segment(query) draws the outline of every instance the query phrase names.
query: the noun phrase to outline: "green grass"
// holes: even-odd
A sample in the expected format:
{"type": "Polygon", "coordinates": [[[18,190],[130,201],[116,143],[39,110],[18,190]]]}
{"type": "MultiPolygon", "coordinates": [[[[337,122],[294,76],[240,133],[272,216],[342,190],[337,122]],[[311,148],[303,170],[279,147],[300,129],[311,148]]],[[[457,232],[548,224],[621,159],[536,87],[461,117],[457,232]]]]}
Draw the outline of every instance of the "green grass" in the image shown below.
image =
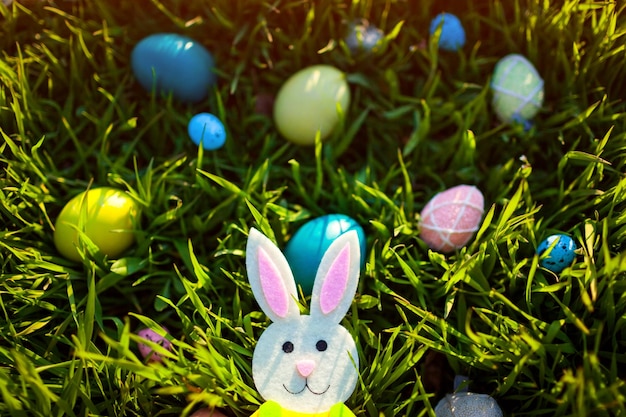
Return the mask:
{"type": "Polygon", "coordinates": [[[334,211],[348,214],[362,224],[367,234],[366,266],[346,325],[357,340],[362,365],[359,385],[347,404],[359,416],[434,416],[433,407],[450,386],[453,374],[468,375],[471,390],[493,395],[509,416],[626,416],[626,7],[617,1],[564,0],[456,1],[448,9],[463,20],[469,41],[460,53],[439,52],[428,40],[428,23],[442,9],[439,1],[330,0],[94,1],[30,2],[0,8],[0,222],[0,416],[185,416],[204,405],[221,407],[229,416],[249,416],[262,401],[253,386],[250,361],[255,342],[268,322],[253,299],[245,273],[245,243],[249,227],[259,227],[282,247],[305,220],[334,211]],[[278,136],[270,118],[254,112],[256,93],[275,93],[288,76],[306,65],[333,64],[348,74],[353,100],[342,127],[324,145],[299,149],[278,136]],[[142,206],[142,226],[135,245],[119,260],[89,251],[82,263],[72,263],[59,256],[52,241],[55,218],[67,200],[88,187],[107,185],[126,190],[142,206]],[[220,82],[209,99],[194,106],[148,95],[135,82],[128,63],[131,49],[142,37],[155,32],[180,32],[203,42],[216,58],[220,82]],[[465,248],[448,257],[428,250],[418,235],[419,211],[436,192],[461,183],[476,184],[485,194],[486,212],[479,232],[465,248]],[[529,57],[545,80],[546,101],[531,130],[498,124],[490,105],[489,79],[497,59],[513,51],[529,57]],[[223,150],[200,152],[186,136],[186,120],[198,111],[212,111],[224,120],[230,136],[223,150]],[[581,250],[574,264],[557,276],[539,267],[535,251],[540,241],[556,231],[572,235],[581,250]],[[371,55],[350,56],[342,40],[347,21],[364,16],[387,33],[382,49],[371,55]],[[137,328],[168,326],[174,348],[163,366],[144,364],[136,349],[137,328]],[[432,377],[432,357],[446,358],[432,377]]]}

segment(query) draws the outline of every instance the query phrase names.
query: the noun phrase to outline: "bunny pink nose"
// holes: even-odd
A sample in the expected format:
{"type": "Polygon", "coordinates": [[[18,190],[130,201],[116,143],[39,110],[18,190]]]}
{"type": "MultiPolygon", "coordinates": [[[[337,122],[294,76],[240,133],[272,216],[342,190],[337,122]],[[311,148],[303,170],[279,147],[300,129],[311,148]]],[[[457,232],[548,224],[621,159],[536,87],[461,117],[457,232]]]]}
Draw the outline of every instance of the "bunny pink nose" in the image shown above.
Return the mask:
{"type": "Polygon", "coordinates": [[[305,378],[309,376],[313,371],[315,367],[315,362],[312,360],[301,360],[296,363],[296,367],[298,372],[301,376],[305,378]]]}

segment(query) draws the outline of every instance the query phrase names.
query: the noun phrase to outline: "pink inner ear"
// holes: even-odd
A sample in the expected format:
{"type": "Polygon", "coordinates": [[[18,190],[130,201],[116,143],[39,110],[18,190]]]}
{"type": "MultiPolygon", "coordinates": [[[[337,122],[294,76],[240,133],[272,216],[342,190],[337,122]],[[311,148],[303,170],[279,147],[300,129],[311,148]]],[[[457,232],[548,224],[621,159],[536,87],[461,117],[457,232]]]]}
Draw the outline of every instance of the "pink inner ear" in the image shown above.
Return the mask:
{"type": "Polygon", "coordinates": [[[327,273],[320,292],[319,301],[322,313],[327,314],[333,311],[340,303],[345,293],[347,287],[348,281],[350,262],[350,255],[349,246],[345,246],[333,262],[327,273]]]}
{"type": "Polygon", "coordinates": [[[282,318],[286,317],[289,309],[289,296],[279,270],[274,263],[263,249],[259,247],[258,252],[258,261],[260,281],[263,295],[270,309],[278,316],[282,318]]]}

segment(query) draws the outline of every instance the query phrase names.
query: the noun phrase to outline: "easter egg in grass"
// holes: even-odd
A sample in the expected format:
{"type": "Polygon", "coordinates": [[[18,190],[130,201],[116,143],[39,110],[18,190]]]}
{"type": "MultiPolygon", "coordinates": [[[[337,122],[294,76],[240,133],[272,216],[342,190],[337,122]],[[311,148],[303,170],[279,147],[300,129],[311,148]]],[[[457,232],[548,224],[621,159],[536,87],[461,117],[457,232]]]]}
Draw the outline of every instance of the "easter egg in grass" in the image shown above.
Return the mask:
{"type": "Polygon", "coordinates": [[[467,185],[458,185],[437,194],[429,200],[421,212],[419,225],[420,231],[420,238],[433,250],[443,253],[449,253],[461,248],[466,245],[478,229],[484,210],[484,198],[478,187],[467,185]]]}
{"type": "Polygon", "coordinates": [[[365,19],[358,19],[349,25],[348,32],[345,41],[346,44],[352,53],[363,52],[372,52],[384,37],[383,31],[371,24],[365,19]]]}
{"type": "MultiPolygon", "coordinates": [[[[172,346],[171,342],[164,336],[150,328],[145,328],[138,331],[137,335],[141,338],[154,343],[158,344],[170,352],[172,346]]],[[[146,359],[150,362],[162,362],[163,358],[159,353],[154,351],[152,347],[145,343],[139,342],[137,347],[142,357],[146,359]]],[[[163,326],[164,333],[169,333],[168,329],[163,326]]]]}
{"type": "Polygon", "coordinates": [[[224,144],[226,140],[226,131],[224,126],[220,119],[214,115],[209,113],[200,113],[193,116],[188,123],[188,133],[191,139],[197,146],[202,145],[205,150],[215,150],[221,148],[224,144]]]}
{"type": "Polygon", "coordinates": [[[298,145],[314,145],[316,136],[319,132],[321,140],[326,139],[333,131],[339,123],[341,117],[347,113],[350,103],[350,90],[344,73],[335,67],[327,65],[315,65],[303,69],[292,75],[281,87],[275,99],[273,115],[275,124],[280,134],[286,139],[298,145]]]}
{"type": "Polygon", "coordinates": [[[492,100],[492,107],[499,120],[504,123],[525,123],[533,119],[543,105],[544,97],[544,82],[533,64],[520,54],[510,54],[499,60],[495,66],[491,80],[492,100]]]}
{"type": "Polygon", "coordinates": [[[54,241],[57,250],[65,257],[70,260],[79,261],[81,257],[77,248],[79,241],[79,230],[85,234],[99,249],[102,253],[111,258],[118,257],[131,246],[135,238],[135,231],[138,226],[140,211],[138,204],[126,192],[110,187],[99,187],[82,192],[68,201],[59,214],[55,222],[54,241]]]}
{"type": "Polygon", "coordinates": [[[463,47],[466,41],[465,31],[459,18],[453,14],[449,13],[441,13],[431,20],[429,31],[431,36],[434,36],[440,28],[438,44],[439,49],[450,51],[458,51],[463,47]]]}
{"type": "Polygon", "coordinates": [[[254,101],[254,113],[265,116],[270,118],[272,117],[275,98],[272,94],[265,92],[261,92],[255,96],[254,101]]]}
{"type": "Polygon", "coordinates": [[[171,93],[174,98],[183,102],[198,102],[208,97],[211,87],[216,83],[216,76],[214,70],[214,58],[208,50],[198,42],[186,36],[173,33],[156,33],[142,39],[133,49],[131,55],[131,64],[134,75],[141,86],[148,91],[167,96],[171,93]]]}
{"type": "Polygon", "coordinates": [[[199,409],[189,416],[192,417],[225,417],[227,416],[218,410],[213,408],[206,407],[204,408],[199,409]]]}
{"type": "Polygon", "coordinates": [[[439,401],[434,410],[436,417],[502,417],[503,413],[497,402],[491,396],[484,394],[479,394],[465,391],[447,395],[439,401]]]}
{"type": "Polygon", "coordinates": [[[310,295],[312,290],[318,268],[323,255],[334,240],[348,231],[356,230],[360,245],[362,266],[365,262],[366,240],[364,230],[355,220],[345,214],[328,214],[314,219],[307,222],[296,231],[287,243],[284,254],[290,266],[297,285],[301,286],[304,295],[310,295]]]}
{"type": "Polygon", "coordinates": [[[540,258],[539,262],[541,266],[555,273],[559,273],[572,264],[576,256],[577,246],[574,241],[570,236],[563,234],[556,234],[548,237],[541,242],[536,250],[540,258]]]}

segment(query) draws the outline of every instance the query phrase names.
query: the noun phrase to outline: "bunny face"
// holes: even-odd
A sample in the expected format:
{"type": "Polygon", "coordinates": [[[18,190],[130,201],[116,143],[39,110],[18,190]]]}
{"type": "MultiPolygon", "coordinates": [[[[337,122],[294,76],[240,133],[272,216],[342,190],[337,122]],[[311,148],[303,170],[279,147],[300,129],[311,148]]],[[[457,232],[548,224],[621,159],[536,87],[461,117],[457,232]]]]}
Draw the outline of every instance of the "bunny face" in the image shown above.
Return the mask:
{"type": "Polygon", "coordinates": [[[346,401],[354,390],[358,377],[357,369],[358,361],[356,346],[352,337],[345,328],[337,324],[330,325],[309,316],[303,316],[289,323],[272,323],[259,338],[258,344],[253,356],[253,376],[259,393],[267,400],[273,400],[290,410],[302,412],[319,412],[330,409],[334,404],[346,401]]]}
{"type": "Polygon", "coordinates": [[[249,280],[255,297],[261,308],[273,321],[258,340],[253,356],[252,370],[256,387],[265,400],[272,400],[288,410],[304,413],[316,413],[328,411],[333,405],[346,401],[353,391],[358,380],[358,354],[354,340],[348,331],[339,324],[350,305],[356,291],[360,269],[360,247],[356,232],[349,232],[336,239],[326,252],[319,266],[312,294],[310,315],[301,315],[298,307],[296,287],[289,265],[280,250],[266,237],[252,228],[246,251],[246,262],[249,280]]]}

